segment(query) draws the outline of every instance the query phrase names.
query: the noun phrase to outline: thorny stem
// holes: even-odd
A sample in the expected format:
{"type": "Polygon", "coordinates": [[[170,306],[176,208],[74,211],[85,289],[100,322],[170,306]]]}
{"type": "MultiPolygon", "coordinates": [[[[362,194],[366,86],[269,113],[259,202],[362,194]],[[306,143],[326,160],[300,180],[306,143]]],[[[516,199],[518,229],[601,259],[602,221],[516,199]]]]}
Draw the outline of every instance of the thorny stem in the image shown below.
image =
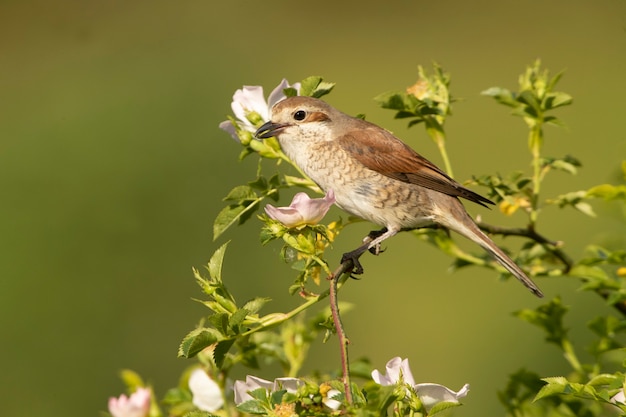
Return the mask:
{"type": "Polygon", "coordinates": [[[352,398],[349,366],[348,351],[349,340],[346,334],[342,323],[339,309],[337,296],[338,282],[346,272],[352,271],[353,263],[352,259],[347,259],[327,278],[330,280],[330,307],[334,325],[339,341],[341,358],[342,376],[345,392],[345,398],[348,405],[352,404],[352,398]]]}

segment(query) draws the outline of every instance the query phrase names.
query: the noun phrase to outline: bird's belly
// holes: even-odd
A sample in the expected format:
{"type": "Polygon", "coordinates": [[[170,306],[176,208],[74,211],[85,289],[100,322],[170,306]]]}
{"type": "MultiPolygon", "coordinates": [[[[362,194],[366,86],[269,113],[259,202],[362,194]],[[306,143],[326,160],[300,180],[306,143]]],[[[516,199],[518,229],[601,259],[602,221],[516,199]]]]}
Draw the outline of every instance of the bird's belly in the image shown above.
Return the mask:
{"type": "Polygon", "coordinates": [[[337,205],[347,212],[378,225],[396,229],[421,227],[433,223],[433,217],[428,209],[430,205],[424,199],[428,193],[424,193],[415,186],[397,181],[381,175],[376,178],[371,178],[370,181],[364,180],[359,180],[352,182],[329,184],[319,184],[325,189],[332,188],[335,194],[337,205]]]}

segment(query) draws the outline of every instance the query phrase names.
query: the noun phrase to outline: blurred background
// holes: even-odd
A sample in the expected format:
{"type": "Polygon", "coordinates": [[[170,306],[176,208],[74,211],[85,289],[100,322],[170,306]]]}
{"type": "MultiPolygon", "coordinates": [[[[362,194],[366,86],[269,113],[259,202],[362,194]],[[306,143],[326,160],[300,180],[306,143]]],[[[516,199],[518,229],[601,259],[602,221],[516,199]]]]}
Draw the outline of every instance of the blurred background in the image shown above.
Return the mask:
{"type": "MultiPolygon", "coordinates": [[[[436,163],[442,164],[437,151],[420,126],[407,131],[405,122],[391,119],[394,113],[377,108],[372,98],[385,91],[401,90],[417,81],[417,64],[430,68],[434,60],[452,74],[452,93],[459,101],[447,126],[449,154],[461,182],[472,175],[530,169],[524,122],[479,93],[492,85],[516,89],[518,75],[537,58],[554,73],[567,70],[559,88],[573,95],[576,103],[557,112],[568,129],[546,129],[545,155],[560,157],[571,153],[585,164],[577,177],[557,172],[545,184],[546,197],[619,180],[619,165],[626,155],[623,97],[626,93],[626,4],[623,0],[581,1],[365,1],[357,2],[147,1],[60,1],[2,1],[0,7],[0,341],[0,415],[93,416],[106,409],[107,399],[125,390],[117,374],[123,368],[134,369],[151,382],[160,396],[176,384],[182,370],[193,362],[175,357],[180,340],[207,311],[191,298],[201,298],[190,269],[204,266],[217,246],[232,239],[225,261],[225,280],[240,301],[262,295],[276,300],[264,312],[286,310],[300,301],[286,292],[294,273],[278,259],[280,245],[259,246],[259,222],[254,219],[213,242],[212,221],[224,204],[220,199],[234,186],[255,178],[256,157],[237,162],[240,146],[216,126],[229,115],[232,93],[243,85],[262,85],[268,94],[285,76],[291,83],[316,74],[338,85],[327,101],[350,114],[366,113],[368,119],[391,130],[436,163]]],[[[496,396],[511,373],[523,367],[551,377],[568,371],[558,349],[545,345],[540,331],[512,317],[511,312],[541,303],[515,281],[500,282],[494,272],[475,268],[448,274],[450,259],[406,233],[389,241],[384,255],[362,259],[367,272],[360,281],[350,281],[339,296],[355,306],[344,318],[354,359],[367,355],[379,369],[393,356],[409,357],[416,381],[441,383],[456,389],[469,382],[472,390],[457,416],[504,415],[496,396]]],[[[539,228],[549,238],[564,241],[569,255],[579,258],[586,244],[611,241],[626,235],[623,219],[601,204],[595,207],[604,217],[593,220],[571,210],[545,209],[539,228]]],[[[588,333],[584,320],[608,309],[597,296],[577,292],[578,282],[572,279],[538,279],[548,298],[559,294],[571,309],[567,324],[583,358],[588,333]]],[[[336,371],[340,362],[335,338],[329,344],[316,343],[304,370],[336,371]]],[[[342,234],[333,252],[336,258],[356,245],[371,226],[361,223],[342,234]]],[[[497,211],[468,206],[470,213],[497,225],[524,225],[523,215],[505,218],[497,211]]],[[[272,367],[253,372],[268,379],[279,376],[272,367]]],[[[505,243],[515,248],[520,242],[510,237],[505,243]]]]}

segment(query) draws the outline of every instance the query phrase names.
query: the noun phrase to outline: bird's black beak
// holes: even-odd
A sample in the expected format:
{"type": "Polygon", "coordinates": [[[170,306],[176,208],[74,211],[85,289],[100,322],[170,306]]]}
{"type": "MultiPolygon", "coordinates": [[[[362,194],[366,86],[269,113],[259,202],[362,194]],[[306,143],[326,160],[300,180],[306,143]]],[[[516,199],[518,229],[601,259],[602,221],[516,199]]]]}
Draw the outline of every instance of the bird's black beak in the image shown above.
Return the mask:
{"type": "Polygon", "coordinates": [[[255,132],[254,136],[258,139],[263,139],[275,136],[279,133],[286,127],[289,125],[285,124],[279,124],[269,121],[264,124],[255,132]]]}

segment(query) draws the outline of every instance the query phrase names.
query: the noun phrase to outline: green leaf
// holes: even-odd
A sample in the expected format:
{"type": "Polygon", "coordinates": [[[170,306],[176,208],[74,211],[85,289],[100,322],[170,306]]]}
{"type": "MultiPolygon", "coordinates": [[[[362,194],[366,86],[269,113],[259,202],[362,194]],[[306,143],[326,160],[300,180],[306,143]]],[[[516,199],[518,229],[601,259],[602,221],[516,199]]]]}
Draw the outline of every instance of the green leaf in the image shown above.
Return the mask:
{"type": "Polygon", "coordinates": [[[433,416],[445,410],[456,407],[460,406],[463,404],[456,402],[439,402],[430,408],[429,413],[428,411],[428,416],[433,416]]]}
{"type": "Polygon", "coordinates": [[[220,312],[212,315],[208,318],[210,324],[223,335],[228,335],[229,323],[229,314],[224,312],[220,312]]]}
{"type": "Polygon", "coordinates": [[[519,102],[515,98],[512,92],[507,89],[498,87],[492,87],[488,89],[481,92],[481,95],[489,96],[494,98],[500,103],[510,107],[519,107],[519,102]]]}
{"type": "Polygon", "coordinates": [[[195,356],[204,349],[220,340],[221,336],[217,330],[210,328],[198,328],[193,330],[184,338],[179,347],[178,356],[180,357],[191,358],[195,356]]]}
{"type": "Polygon", "coordinates": [[[558,395],[566,392],[566,388],[568,387],[569,383],[566,378],[562,377],[554,377],[550,378],[543,378],[542,380],[547,383],[547,384],[542,387],[535,397],[533,401],[538,401],[538,400],[549,396],[558,395]]]}
{"type": "MultiPolygon", "coordinates": [[[[239,404],[236,408],[240,411],[250,414],[268,414],[266,408],[262,406],[260,402],[256,400],[250,400],[239,404]]],[[[254,390],[257,391],[259,390],[254,390]]]]}
{"type": "Polygon", "coordinates": [[[568,94],[561,92],[555,92],[547,95],[545,102],[545,110],[549,110],[569,105],[573,103],[573,98],[568,94]]]}
{"type": "Polygon", "coordinates": [[[224,340],[217,343],[213,352],[213,358],[217,367],[221,369],[224,363],[226,355],[235,342],[235,339],[230,339],[228,340],[224,340]]]}
{"type": "Polygon", "coordinates": [[[137,388],[146,386],[139,374],[134,371],[128,369],[124,369],[120,372],[120,376],[126,387],[131,391],[135,391],[137,388]]]}
{"type": "Polygon", "coordinates": [[[223,208],[217,216],[214,222],[213,229],[213,233],[214,235],[213,240],[215,240],[227,229],[237,221],[238,221],[244,211],[246,207],[239,205],[230,205],[223,208]]]}
{"type": "Polygon", "coordinates": [[[237,310],[234,314],[232,314],[229,320],[229,327],[232,332],[237,336],[241,331],[241,325],[246,318],[249,312],[244,308],[242,308],[237,310]]]}
{"type": "Polygon", "coordinates": [[[258,313],[263,306],[271,300],[270,298],[261,297],[257,297],[249,301],[244,304],[243,308],[249,311],[251,313],[249,314],[254,314],[258,313]]]}
{"type": "Polygon", "coordinates": [[[567,330],[563,325],[563,318],[568,308],[562,304],[560,298],[556,297],[548,303],[540,306],[533,310],[526,309],[515,312],[514,315],[527,322],[535,325],[543,329],[547,334],[546,341],[556,344],[560,346],[563,340],[566,340],[567,330]]]}
{"type": "MultiPolygon", "coordinates": [[[[223,198],[224,201],[235,201],[242,202],[248,200],[254,200],[257,198],[257,194],[254,191],[251,186],[245,185],[240,185],[235,187],[228,193],[226,197],[223,198]]],[[[256,180],[261,182],[263,179],[262,177],[256,180]]]]}
{"type": "Polygon", "coordinates": [[[206,411],[195,410],[193,411],[187,412],[187,413],[182,416],[184,417],[219,417],[219,416],[206,411]]]}
{"type": "Polygon", "coordinates": [[[319,76],[311,76],[301,81],[300,94],[302,96],[307,96],[317,98],[319,98],[331,92],[335,85],[334,83],[323,81],[323,78],[319,76]]]}
{"type": "Polygon", "coordinates": [[[538,117],[542,113],[542,109],[538,98],[536,94],[532,91],[528,90],[524,90],[517,96],[517,100],[522,103],[526,104],[528,106],[525,111],[534,118],[538,117]]]}
{"type": "Polygon", "coordinates": [[[222,282],[222,269],[223,261],[227,247],[230,242],[226,242],[226,243],[220,246],[213,254],[209,261],[207,268],[212,279],[220,283],[222,282]]]}
{"type": "Polygon", "coordinates": [[[626,199],[626,185],[619,185],[603,184],[590,188],[587,192],[587,196],[592,197],[602,198],[606,200],[626,199]]]}

